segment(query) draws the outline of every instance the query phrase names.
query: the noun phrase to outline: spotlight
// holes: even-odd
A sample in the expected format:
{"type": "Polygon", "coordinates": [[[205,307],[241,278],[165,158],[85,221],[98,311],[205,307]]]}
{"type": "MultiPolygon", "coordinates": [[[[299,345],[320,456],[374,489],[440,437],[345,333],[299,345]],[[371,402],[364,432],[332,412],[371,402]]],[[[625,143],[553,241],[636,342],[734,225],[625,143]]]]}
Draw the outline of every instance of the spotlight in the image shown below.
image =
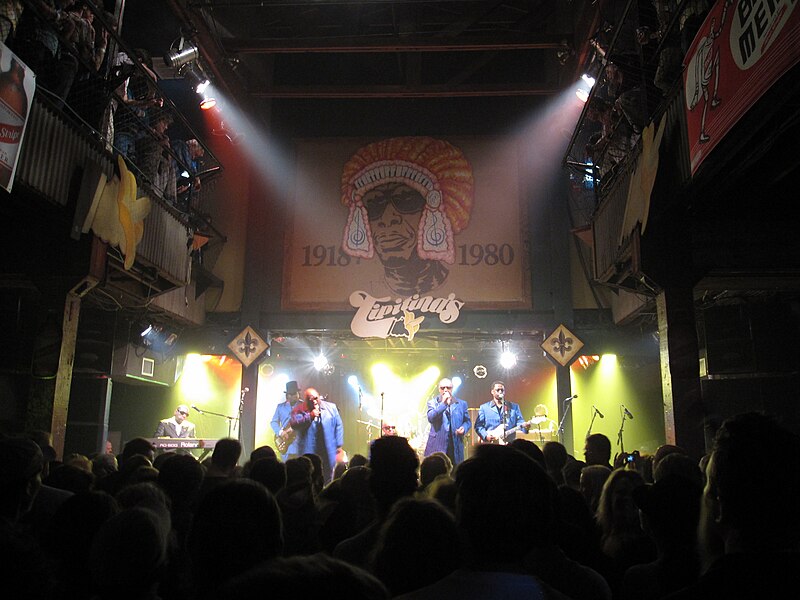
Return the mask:
{"type": "Polygon", "coordinates": [[[170,49],[167,54],[163,57],[164,63],[168,66],[176,69],[199,58],[199,51],[197,47],[190,43],[185,46],[183,45],[183,41],[182,39],[178,49],[170,49]]]}
{"type": "Polygon", "coordinates": [[[185,65],[179,69],[178,74],[184,78],[194,90],[197,93],[203,95],[210,84],[209,78],[208,80],[198,63],[185,65]]]}
{"type": "Polygon", "coordinates": [[[516,355],[512,352],[508,351],[504,351],[501,355],[500,359],[500,363],[502,367],[506,369],[510,369],[514,367],[517,363],[517,359],[516,355]]]}
{"type": "Polygon", "coordinates": [[[587,74],[583,74],[578,84],[579,87],[576,90],[576,95],[580,101],[584,103],[588,100],[589,94],[592,88],[596,82],[595,78],[592,77],[587,74]]]}
{"type": "Polygon", "coordinates": [[[325,356],[321,354],[319,356],[315,357],[313,362],[314,366],[317,371],[322,371],[329,364],[325,356]]]}
{"type": "Polygon", "coordinates": [[[204,97],[199,106],[203,110],[209,110],[215,107],[217,103],[215,99],[211,97],[204,97]]]}

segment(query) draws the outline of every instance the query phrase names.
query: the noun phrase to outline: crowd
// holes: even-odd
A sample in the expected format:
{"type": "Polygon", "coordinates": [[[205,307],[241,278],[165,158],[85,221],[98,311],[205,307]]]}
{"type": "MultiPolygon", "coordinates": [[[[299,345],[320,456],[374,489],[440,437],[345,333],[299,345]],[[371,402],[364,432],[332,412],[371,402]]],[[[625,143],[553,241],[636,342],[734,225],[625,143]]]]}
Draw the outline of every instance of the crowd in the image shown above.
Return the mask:
{"type": "Polygon", "coordinates": [[[592,39],[598,65],[604,65],[603,76],[598,84],[585,117],[595,125],[585,146],[585,155],[588,162],[595,166],[595,174],[601,181],[608,180],[629,155],[637,143],[650,115],[654,113],[657,102],[669,94],[681,76],[683,59],[713,2],[706,0],[642,0],[636,2],[624,21],[619,11],[625,3],[611,3],[609,18],[592,39]],[[619,28],[613,49],[610,41],[619,28]]]}
{"type": "Polygon", "coordinates": [[[120,454],[70,455],[57,462],[46,434],[0,438],[0,545],[3,585],[18,598],[170,599],[175,598],[529,598],[618,599],[776,597],[798,584],[800,525],[796,489],[800,476],[800,439],[769,416],[750,412],[726,420],[719,429],[710,453],[698,461],[676,446],[663,446],[652,456],[623,455],[611,462],[611,443],[602,433],[588,436],[581,461],[555,441],[540,447],[522,438],[507,445],[484,444],[457,467],[440,451],[420,460],[405,438],[390,435],[372,441],[368,457],[356,454],[324,485],[323,462],[313,453],[282,461],[269,446],[256,449],[240,467],[242,446],[234,439],[219,440],[210,457],[201,462],[191,454],[155,453],[148,439],[129,440],[120,454]]]}
{"type": "Polygon", "coordinates": [[[101,135],[109,151],[121,154],[133,165],[139,183],[182,212],[189,213],[193,206],[192,197],[200,188],[199,176],[204,150],[196,139],[171,139],[167,131],[174,122],[173,113],[165,104],[149,52],[137,48],[129,54],[121,49],[110,34],[118,29],[114,14],[102,9],[102,4],[86,0],[1,0],[0,5],[0,39],[36,74],[37,84],[59,108],[66,105],[65,115],[74,115],[101,135]]]}

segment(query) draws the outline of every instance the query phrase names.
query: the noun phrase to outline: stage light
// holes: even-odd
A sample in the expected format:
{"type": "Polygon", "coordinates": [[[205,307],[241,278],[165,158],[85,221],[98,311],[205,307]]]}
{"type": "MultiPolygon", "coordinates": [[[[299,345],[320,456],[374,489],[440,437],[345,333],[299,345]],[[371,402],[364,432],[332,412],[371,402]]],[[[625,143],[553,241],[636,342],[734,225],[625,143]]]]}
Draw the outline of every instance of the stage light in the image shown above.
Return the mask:
{"type": "Polygon", "coordinates": [[[461,377],[459,376],[453,376],[451,380],[453,384],[453,393],[455,393],[461,385],[463,382],[461,377]]]}
{"type": "Polygon", "coordinates": [[[503,351],[500,358],[500,363],[502,367],[506,369],[510,369],[514,367],[517,363],[517,359],[516,355],[512,352],[508,351],[503,351]]]}
{"type": "Polygon", "coordinates": [[[217,103],[213,97],[204,97],[199,106],[203,110],[209,110],[215,107],[217,103]]]}
{"type": "Polygon", "coordinates": [[[358,379],[355,375],[352,375],[348,377],[347,381],[349,385],[355,389],[359,388],[358,379]]]}
{"type": "Polygon", "coordinates": [[[575,92],[577,97],[584,103],[588,100],[589,95],[592,88],[596,82],[595,78],[587,74],[583,74],[581,77],[581,81],[578,82],[578,87],[575,92]]]}
{"type": "Polygon", "coordinates": [[[201,94],[201,95],[205,93],[206,89],[210,86],[210,80],[206,79],[199,84],[195,87],[195,89],[196,93],[201,94]]]}
{"type": "Polygon", "coordinates": [[[321,354],[314,358],[313,365],[317,371],[322,371],[328,364],[327,358],[321,354]]]}
{"type": "Polygon", "coordinates": [[[199,51],[197,47],[190,43],[185,45],[182,39],[178,49],[170,49],[163,58],[165,64],[168,66],[176,69],[198,59],[199,57],[199,51]]]}

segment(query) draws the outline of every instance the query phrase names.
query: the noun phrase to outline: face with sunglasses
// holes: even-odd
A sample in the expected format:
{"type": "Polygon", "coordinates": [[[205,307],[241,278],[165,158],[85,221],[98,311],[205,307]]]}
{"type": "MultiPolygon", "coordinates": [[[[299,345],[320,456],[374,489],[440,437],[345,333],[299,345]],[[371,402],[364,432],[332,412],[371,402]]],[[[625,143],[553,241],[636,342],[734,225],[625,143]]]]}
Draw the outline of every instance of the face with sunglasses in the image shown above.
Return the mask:
{"type": "Polygon", "coordinates": [[[188,416],[189,412],[189,407],[185,405],[179,405],[176,410],[174,417],[176,422],[179,424],[183,422],[188,416]]]}
{"type": "Polygon", "coordinates": [[[366,208],[377,254],[383,264],[399,263],[409,260],[416,250],[417,234],[420,218],[426,201],[417,191],[402,183],[393,182],[380,185],[366,193],[362,199],[366,208]]]}

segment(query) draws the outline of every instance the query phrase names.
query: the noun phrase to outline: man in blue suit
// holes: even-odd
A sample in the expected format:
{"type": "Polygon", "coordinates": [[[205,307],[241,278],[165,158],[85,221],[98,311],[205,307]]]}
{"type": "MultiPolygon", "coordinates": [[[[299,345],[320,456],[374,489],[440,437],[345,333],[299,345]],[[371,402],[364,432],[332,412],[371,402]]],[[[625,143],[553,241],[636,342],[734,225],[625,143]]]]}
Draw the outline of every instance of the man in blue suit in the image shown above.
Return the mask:
{"type": "Polygon", "coordinates": [[[503,381],[493,381],[491,389],[492,399],[479,407],[479,412],[475,425],[475,431],[483,442],[504,444],[513,440],[517,431],[523,431],[527,433],[530,424],[524,421],[519,404],[505,400],[505,386],[503,381]]]}
{"type": "Polygon", "coordinates": [[[297,381],[288,381],[285,388],[285,401],[278,404],[271,422],[271,427],[275,435],[276,447],[279,445],[287,445],[285,452],[281,453],[282,458],[284,462],[289,458],[299,456],[297,448],[296,433],[292,431],[290,424],[290,418],[292,413],[292,409],[300,402],[300,390],[297,381]]]}
{"type": "Polygon", "coordinates": [[[451,379],[445,378],[439,382],[439,394],[427,402],[427,418],[430,424],[430,430],[424,454],[426,457],[435,452],[445,452],[455,466],[464,460],[464,434],[471,428],[471,423],[466,402],[452,395],[453,385],[451,379]]]}
{"type": "Polygon", "coordinates": [[[331,479],[336,463],[344,460],[343,441],[343,424],[337,406],[333,403],[323,400],[317,390],[313,388],[307,388],[304,392],[304,400],[296,405],[292,411],[290,422],[293,428],[297,433],[297,448],[299,454],[315,454],[321,457],[323,468],[323,478],[326,485],[331,479]]]}

